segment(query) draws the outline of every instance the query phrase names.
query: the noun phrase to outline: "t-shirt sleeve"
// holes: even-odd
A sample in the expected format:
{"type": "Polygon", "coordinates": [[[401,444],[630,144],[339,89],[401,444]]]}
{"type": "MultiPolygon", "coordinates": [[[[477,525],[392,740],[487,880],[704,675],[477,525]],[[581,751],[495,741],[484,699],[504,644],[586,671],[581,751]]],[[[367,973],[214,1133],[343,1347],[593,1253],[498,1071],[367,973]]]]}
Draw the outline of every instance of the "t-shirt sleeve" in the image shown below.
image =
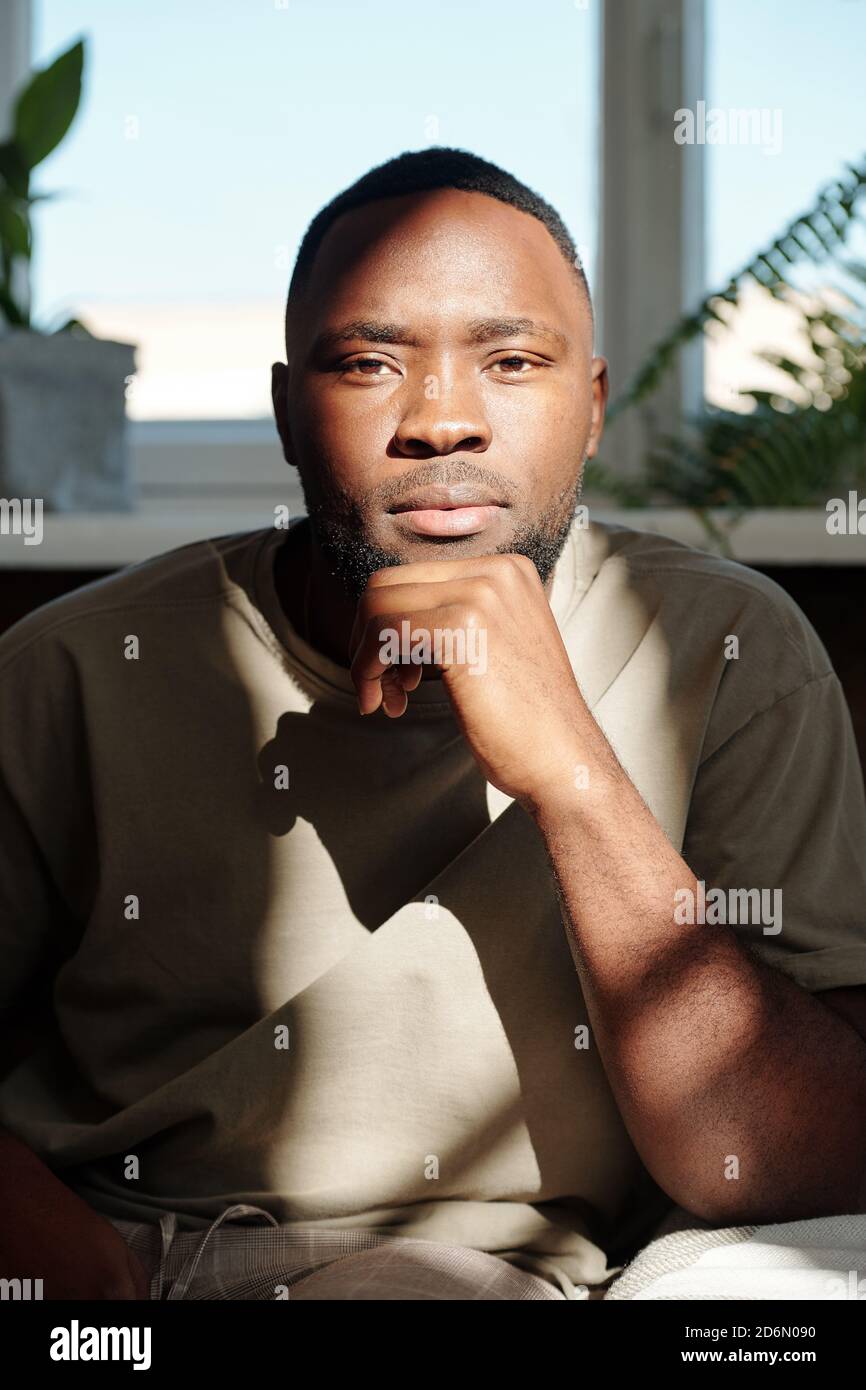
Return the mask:
{"type": "Polygon", "coordinates": [[[74,949],[79,937],[84,905],[95,881],[93,832],[86,750],[67,663],[61,651],[47,642],[21,654],[15,648],[15,629],[0,638],[0,1018],[29,986],[46,971],[53,972],[74,949]]]}
{"type": "Polygon", "coordinates": [[[683,859],[707,889],[722,888],[728,924],[759,958],[811,992],[866,983],[866,795],[850,714],[839,679],[832,670],[807,681],[748,720],[708,756],[698,769],[683,844],[683,859]],[[757,898],[730,890],[763,890],[763,909],[756,912],[757,898]]]}
{"type": "Polygon", "coordinates": [[[62,927],[67,917],[67,911],[56,889],[39,845],[4,780],[0,775],[0,1022],[6,1011],[41,971],[57,960],[62,949],[62,927]]]}

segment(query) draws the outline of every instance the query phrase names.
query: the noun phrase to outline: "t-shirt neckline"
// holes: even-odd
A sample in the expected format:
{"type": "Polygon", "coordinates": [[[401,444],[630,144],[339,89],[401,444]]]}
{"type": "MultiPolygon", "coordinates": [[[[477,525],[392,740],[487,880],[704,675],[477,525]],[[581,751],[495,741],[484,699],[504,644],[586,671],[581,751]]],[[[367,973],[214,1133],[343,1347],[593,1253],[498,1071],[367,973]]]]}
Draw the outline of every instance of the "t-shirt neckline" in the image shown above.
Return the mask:
{"type": "MultiPolygon", "coordinates": [[[[274,636],[287,654],[291,663],[299,666],[306,675],[343,701],[357,702],[357,693],[349,671],[309,644],[290,621],[278,596],[274,571],[278,550],[295,526],[308,524],[308,517],[302,516],[291,522],[288,528],[269,527],[264,533],[255,554],[252,569],[252,598],[274,636]]],[[[578,581],[578,566],[575,541],[584,533],[572,531],[556,564],[550,604],[560,630],[568,618],[581,591],[578,581]]],[[[422,681],[412,694],[406,714],[415,708],[452,710],[442,678],[422,681]]]]}

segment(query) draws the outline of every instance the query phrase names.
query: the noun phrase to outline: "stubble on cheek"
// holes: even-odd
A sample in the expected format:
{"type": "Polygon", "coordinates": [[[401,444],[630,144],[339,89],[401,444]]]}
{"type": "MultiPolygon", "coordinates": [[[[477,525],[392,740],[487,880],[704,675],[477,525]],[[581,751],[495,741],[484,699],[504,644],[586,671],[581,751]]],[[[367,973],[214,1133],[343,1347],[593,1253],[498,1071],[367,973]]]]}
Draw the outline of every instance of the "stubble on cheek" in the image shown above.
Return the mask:
{"type": "MultiPolygon", "coordinates": [[[[387,480],[372,487],[364,485],[370,474],[358,463],[358,440],[353,441],[349,465],[332,433],[326,440],[315,430],[303,430],[309,447],[304,468],[299,470],[311,526],[330,570],[350,596],[359,598],[374,570],[397,566],[413,559],[448,558],[499,553],[521,553],[532,559],[545,583],[562,550],[578,504],[582,486],[583,455],[582,451],[551,496],[544,484],[547,459],[539,470],[530,467],[519,483],[486,464],[484,454],[417,460],[389,461],[387,480]],[[405,543],[395,537],[387,521],[388,508],[416,489],[433,484],[449,485],[471,480],[489,487],[508,502],[507,520],[496,543],[483,535],[452,543],[405,543]],[[548,498],[539,506],[536,499],[540,496],[548,498]],[[351,486],[340,480],[352,478],[351,486]]],[[[379,432],[371,449],[387,459],[379,432]]],[[[563,459],[552,461],[550,470],[562,478],[563,459]]]]}

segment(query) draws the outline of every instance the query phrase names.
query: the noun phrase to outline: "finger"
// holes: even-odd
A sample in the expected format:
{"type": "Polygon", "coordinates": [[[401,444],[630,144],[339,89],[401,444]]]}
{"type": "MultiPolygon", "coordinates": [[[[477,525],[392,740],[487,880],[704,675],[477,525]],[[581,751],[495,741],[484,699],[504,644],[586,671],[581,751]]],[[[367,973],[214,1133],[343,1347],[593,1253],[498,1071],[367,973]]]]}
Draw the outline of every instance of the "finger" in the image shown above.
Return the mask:
{"type": "Polygon", "coordinates": [[[381,617],[368,620],[362,630],[350,665],[350,675],[356,689],[360,713],[364,715],[374,713],[384,701],[383,677],[391,668],[393,662],[384,660],[381,654],[382,637],[379,630],[388,625],[381,617]]]}
{"type": "MultiPolygon", "coordinates": [[[[440,586],[445,580],[441,577],[424,582],[414,582],[407,578],[392,582],[387,586],[368,586],[359,600],[349,642],[350,659],[361,640],[365,626],[376,613],[404,609],[404,616],[409,616],[413,610],[429,607],[443,596],[440,586]],[[431,595],[430,584],[434,584],[438,587],[435,596],[431,595]]],[[[404,570],[410,567],[400,567],[404,570]]]]}
{"type": "Polygon", "coordinates": [[[449,601],[452,594],[443,592],[443,585],[480,578],[500,579],[504,582],[529,579],[530,584],[541,587],[541,579],[533,562],[523,555],[506,553],[459,560],[443,560],[413,563],[383,568],[371,574],[357,609],[349,644],[350,658],[353,653],[378,591],[388,591],[383,599],[389,609],[403,606],[410,612],[417,607],[429,604],[431,597],[420,592],[428,585],[437,585],[436,601],[449,601]],[[402,593],[402,589],[419,591],[402,593]]]}
{"type": "Polygon", "coordinates": [[[387,567],[376,571],[369,577],[366,592],[373,588],[385,588],[406,583],[433,583],[484,575],[517,572],[541,580],[534,563],[523,555],[511,553],[501,553],[493,555],[470,557],[465,559],[422,561],[387,567]]]}
{"type": "MultiPolygon", "coordinates": [[[[406,614],[377,614],[367,621],[351,663],[350,674],[358,694],[359,708],[362,714],[373,713],[383,701],[383,677],[395,664],[392,651],[385,649],[383,632],[398,632],[406,614]]],[[[439,608],[414,614],[412,620],[414,630],[429,633],[440,623],[451,626],[462,610],[451,608],[439,608]]],[[[419,662],[399,662],[400,669],[419,667],[419,662]]],[[[405,686],[400,689],[405,695],[405,686]]]]}
{"type": "Polygon", "coordinates": [[[421,682],[423,675],[423,667],[419,662],[411,665],[400,667],[398,673],[403,689],[408,692],[414,691],[421,682]]]}
{"type": "Polygon", "coordinates": [[[383,695],[382,706],[386,715],[391,718],[398,718],[404,713],[408,705],[408,698],[401,677],[401,673],[392,667],[383,675],[382,682],[383,695]]]}
{"type": "Polygon", "coordinates": [[[392,584],[386,587],[368,588],[359,600],[349,644],[350,659],[354,656],[369,623],[377,619],[381,626],[396,626],[396,631],[401,631],[399,623],[407,619],[415,626],[420,610],[433,612],[440,606],[444,609],[446,605],[466,607],[479,600],[480,594],[472,588],[473,580],[489,580],[489,576],[464,574],[458,579],[445,580],[439,578],[425,582],[392,584]],[[392,616],[399,611],[399,619],[392,616]]]}

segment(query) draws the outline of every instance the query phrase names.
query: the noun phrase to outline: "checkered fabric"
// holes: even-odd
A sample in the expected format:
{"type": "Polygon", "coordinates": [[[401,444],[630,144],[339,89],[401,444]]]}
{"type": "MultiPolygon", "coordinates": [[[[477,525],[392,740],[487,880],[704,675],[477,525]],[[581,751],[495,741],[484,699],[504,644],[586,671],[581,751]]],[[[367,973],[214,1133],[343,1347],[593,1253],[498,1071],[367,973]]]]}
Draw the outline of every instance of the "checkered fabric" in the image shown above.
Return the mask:
{"type": "Polygon", "coordinates": [[[547,1300],[586,1299],[588,1291],[579,1288],[568,1294],[554,1284],[489,1253],[450,1244],[356,1230],[319,1230],[278,1223],[269,1212],[246,1203],[229,1207],[204,1231],[178,1232],[176,1215],[163,1215],[159,1225],[116,1219],[112,1221],[151,1277],[150,1298],[158,1300],[547,1300]]]}

